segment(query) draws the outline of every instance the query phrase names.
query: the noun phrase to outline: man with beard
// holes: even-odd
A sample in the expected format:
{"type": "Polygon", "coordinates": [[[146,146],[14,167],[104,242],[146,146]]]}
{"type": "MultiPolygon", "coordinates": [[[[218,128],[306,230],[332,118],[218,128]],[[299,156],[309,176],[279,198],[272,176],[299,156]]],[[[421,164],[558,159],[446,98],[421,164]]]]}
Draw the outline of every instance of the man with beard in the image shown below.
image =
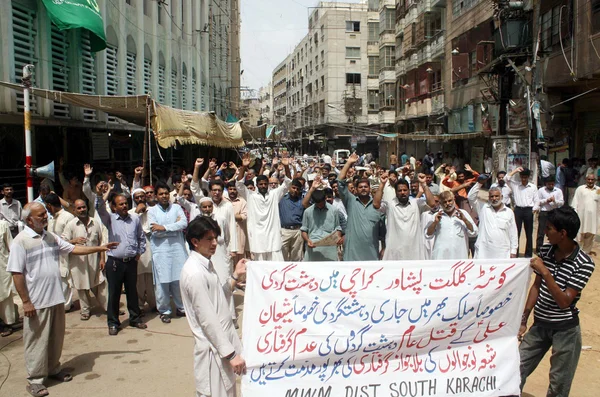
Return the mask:
{"type": "MultiPolygon", "coordinates": [[[[75,218],[71,213],[63,209],[59,197],[55,193],[51,193],[46,196],[45,202],[47,210],[52,214],[52,218],[48,223],[48,230],[57,235],[62,236],[67,224],[75,218]]],[[[69,256],[64,256],[59,259],[62,285],[65,302],[65,310],[70,311],[73,305],[72,300],[72,293],[69,260],[69,256]]]]}
{"type": "Polygon", "coordinates": [[[156,308],[156,298],[154,288],[153,275],[152,252],[150,246],[151,227],[148,220],[148,209],[155,205],[154,196],[154,188],[147,186],[148,190],[137,188],[132,192],[133,200],[135,207],[129,210],[129,214],[137,214],[140,220],[141,224],[146,240],[146,251],[141,255],[137,265],[137,279],[136,288],[138,296],[138,302],[142,316],[144,313],[144,306],[147,302],[149,311],[154,311],[156,308]]]}
{"type": "Polygon", "coordinates": [[[282,232],[282,252],[285,261],[297,262],[302,260],[304,240],[301,232],[301,228],[303,224],[303,214],[308,205],[305,207],[303,204],[302,193],[302,186],[299,180],[293,179],[288,192],[284,196],[279,203],[279,209],[282,232]]]}
{"type": "MultiPolygon", "coordinates": [[[[90,317],[90,311],[93,306],[91,294],[92,293],[102,308],[106,311],[106,285],[104,276],[102,273],[105,267],[105,254],[102,252],[83,256],[69,255],[69,263],[72,283],[78,294],[81,308],[80,317],[81,321],[87,321],[90,317]]],[[[99,246],[103,244],[101,223],[89,216],[85,201],[79,199],[74,202],[75,213],[77,217],[68,222],[63,232],[61,237],[65,240],[76,246],[99,246]]]]}
{"type": "Polygon", "coordinates": [[[477,212],[479,219],[479,228],[477,240],[475,244],[475,251],[474,258],[485,259],[493,259],[516,258],[518,245],[517,232],[514,215],[511,209],[506,207],[502,201],[502,194],[499,188],[490,188],[489,193],[488,203],[483,202],[478,196],[482,186],[486,182],[487,177],[482,176],[474,186],[469,191],[468,198],[472,208],[477,212]]]}
{"type": "Polygon", "coordinates": [[[370,185],[368,179],[359,179],[356,185],[356,195],[349,193],[348,184],[345,178],[350,168],[358,161],[359,157],[356,153],[352,153],[349,157],[338,177],[339,192],[342,199],[348,215],[348,220],[344,245],[344,261],[375,261],[379,259],[383,253],[379,249],[380,240],[382,243],[383,250],[385,250],[385,225],[382,215],[373,205],[373,200],[370,194],[370,185]]]}
{"type": "Polygon", "coordinates": [[[508,185],[505,180],[506,172],[504,171],[497,171],[497,182],[492,184],[490,188],[498,187],[501,191],[503,204],[511,209],[512,205],[512,190],[508,185]]]}
{"type": "Polygon", "coordinates": [[[160,313],[160,318],[163,323],[171,323],[171,296],[176,306],[176,316],[181,317],[186,316],[181,297],[179,282],[182,267],[188,256],[185,246],[183,231],[187,226],[188,222],[182,208],[177,204],[172,204],[168,185],[159,181],[155,187],[159,203],[148,210],[148,220],[151,230],[150,239],[154,269],[154,280],[157,308],[160,313]]]}
{"type": "Polygon", "coordinates": [[[397,171],[390,171],[388,174],[387,183],[382,182],[382,185],[384,185],[383,196],[383,200],[390,202],[396,197],[395,187],[398,180],[398,175],[397,171]]]}
{"type": "MultiPolygon", "coordinates": [[[[427,227],[435,218],[440,209],[440,199],[439,195],[434,195],[434,206],[428,211],[423,212],[421,215],[421,223],[423,236],[425,235],[427,227]]],[[[425,260],[431,260],[432,253],[435,240],[433,236],[432,238],[424,238],[424,247],[423,252],[425,260]]]]}
{"type": "Polygon", "coordinates": [[[534,214],[539,211],[539,201],[538,190],[534,184],[529,181],[531,173],[529,169],[518,167],[509,174],[506,178],[508,184],[513,192],[515,207],[514,211],[519,240],[523,225],[525,229],[526,239],[525,257],[531,257],[533,250],[533,230],[534,214]],[[514,176],[517,173],[520,173],[518,181],[514,176]]]}
{"type": "Polygon", "coordinates": [[[432,254],[432,260],[443,259],[464,259],[468,258],[468,247],[469,237],[477,237],[478,229],[470,215],[465,211],[457,208],[454,198],[454,193],[447,191],[440,193],[440,200],[442,208],[428,225],[426,231],[426,238],[435,238],[432,254]]]}
{"type": "Polygon", "coordinates": [[[418,199],[409,196],[408,184],[403,178],[395,184],[396,196],[392,201],[382,201],[384,185],[388,178],[387,172],[381,176],[382,182],[374,197],[373,207],[387,216],[386,249],[382,260],[420,260],[424,259],[422,226],[421,221],[421,214],[429,209],[428,205],[435,206],[435,201],[431,192],[426,184],[426,178],[424,174],[420,174],[416,182],[425,193],[426,200],[418,199]]]}
{"type": "Polygon", "coordinates": [[[263,175],[256,176],[257,191],[252,191],[247,188],[243,181],[251,160],[247,153],[242,160],[242,165],[239,170],[236,186],[240,196],[247,200],[248,219],[247,224],[250,249],[255,261],[283,261],[280,218],[279,213],[279,203],[291,185],[291,173],[289,165],[289,158],[285,157],[281,160],[286,174],[283,184],[276,188],[269,190],[267,177],[263,175]]]}
{"type": "Polygon", "coordinates": [[[0,201],[0,219],[4,220],[8,223],[11,235],[14,239],[19,232],[18,224],[21,219],[21,215],[22,207],[20,201],[13,198],[14,193],[14,189],[12,185],[8,183],[4,183],[2,189],[3,197],[0,201]]]}
{"type": "Polygon", "coordinates": [[[598,228],[598,222],[600,202],[600,187],[595,186],[596,178],[592,173],[586,176],[586,185],[578,187],[573,198],[572,205],[581,220],[581,227],[579,231],[580,235],[580,241],[583,251],[594,256],[595,252],[592,251],[594,239],[598,228]]]}
{"type": "Polygon", "coordinates": [[[236,257],[233,262],[236,263],[245,257],[245,253],[248,247],[247,240],[246,222],[247,220],[247,204],[245,200],[239,196],[236,186],[235,181],[230,181],[227,186],[227,188],[229,195],[229,199],[233,206],[236,223],[236,230],[235,235],[237,238],[237,251],[235,251],[236,257]]]}
{"type": "Polygon", "coordinates": [[[304,257],[304,261],[338,261],[338,255],[337,246],[335,245],[317,247],[314,243],[336,232],[338,240],[337,245],[341,245],[343,241],[341,228],[338,211],[331,204],[327,203],[324,190],[316,189],[314,182],[308,194],[315,203],[304,211],[301,231],[303,240],[307,243],[307,249],[304,257]]]}
{"type": "Polygon", "coordinates": [[[26,224],[24,230],[18,234],[11,245],[7,268],[12,274],[14,285],[23,303],[24,318],[23,323],[23,342],[25,353],[25,364],[28,375],[27,391],[34,396],[43,396],[49,394],[43,383],[46,378],[62,382],[70,382],[73,376],[60,368],[60,361],[65,333],[64,297],[61,290],[61,277],[58,260],[59,256],[73,255],[87,255],[117,249],[120,244],[116,242],[97,247],[75,246],[65,241],[55,234],[45,231],[48,222],[46,209],[40,203],[34,202],[26,205],[23,209],[23,218],[26,224]]]}
{"type": "Polygon", "coordinates": [[[538,194],[540,207],[540,211],[538,217],[538,226],[536,242],[536,252],[538,252],[542,245],[543,245],[547,218],[549,211],[564,206],[564,199],[562,191],[555,187],[555,179],[553,175],[544,178],[545,187],[538,188],[538,194]]]}

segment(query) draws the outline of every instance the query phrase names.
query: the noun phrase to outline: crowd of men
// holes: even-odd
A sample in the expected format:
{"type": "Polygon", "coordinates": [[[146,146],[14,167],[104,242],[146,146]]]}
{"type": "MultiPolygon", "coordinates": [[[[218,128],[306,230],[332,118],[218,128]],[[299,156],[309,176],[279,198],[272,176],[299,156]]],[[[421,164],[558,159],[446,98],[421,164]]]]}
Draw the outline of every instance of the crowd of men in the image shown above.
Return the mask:
{"type": "MultiPolygon", "coordinates": [[[[552,344],[554,350],[578,352],[581,341],[576,303],[594,268],[593,243],[597,231],[600,197],[598,160],[593,158],[574,175],[569,159],[556,167],[543,156],[539,168],[543,185],[539,188],[531,181],[532,171],[524,168],[492,173],[492,160],[486,155],[481,174],[453,156],[429,153],[421,161],[405,154],[389,158],[390,167],[378,166],[370,157],[353,154],[341,165],[326,155],[322,162],[304,157],[290,158],[286,154],[267,160],[244,155],[239,163],[198,158],[191,167],[150,185],[142,186],[143,167],[135,168],[130,185],[121,171],[95,176],[92,165],[84,164],[82,181],[75,173],[64,172],[64,162],[60,162],[59,175],[63,194],[56,194],[50,181],[42,181],[37,200],[22,207],[10,184],[4,184],[0,204],[0,315],[3,337],[13,332],[19,321],[13,298],[13,284],[23,303],[23,329],[28,380],[27,390],[34,396],[48,395],[43,378],[69,381],[72,376],[60,369],[65,313],[73,310],[73,288],[80,300],[80,319],[87,322],[95,305],[107,313],[108,334],[115,337],[121,329],[120,297],[125,290],[129,326],[145,329],[144,315],[155,310],[164,324],[170,323],[172,316],[187,317],[197,343],[194,355],[198,395],[233,395],[236,376],[245,372],[232,291],[243,288],[247,261],[349,261],[517,258],[522,228],[525,234],[524,257],[534,256],[533,230],[537,214],[536,258],[531,260],[536,276],[523,317],[522,369],[523,383],[552,344]],[[525,334],[527,320],[535,305],[534,326],[525,334]],[[578,177],[582,183],[571,186],[578,177]]],[[[555,365],[569,367],[550,380],[550,388],[567,396],[579,355],[574,353],[555,365]]]]}

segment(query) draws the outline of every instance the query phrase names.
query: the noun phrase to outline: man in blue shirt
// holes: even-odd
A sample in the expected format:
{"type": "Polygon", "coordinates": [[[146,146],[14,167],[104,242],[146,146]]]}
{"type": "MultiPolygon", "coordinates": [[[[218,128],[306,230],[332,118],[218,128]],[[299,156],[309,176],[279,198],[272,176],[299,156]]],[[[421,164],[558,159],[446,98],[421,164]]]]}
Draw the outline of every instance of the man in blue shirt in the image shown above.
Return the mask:
{"type": "Polygon", "coordinates": [[[280,220],[281,224],[282,246],[282,253],[285,261],[302,261],[303,257],[303,240],[301,232],[302,221],[304,212],[304,208],[302,204],[302,184],[298,178],[294,178],[288,191],[279,203],[280,220]]]}

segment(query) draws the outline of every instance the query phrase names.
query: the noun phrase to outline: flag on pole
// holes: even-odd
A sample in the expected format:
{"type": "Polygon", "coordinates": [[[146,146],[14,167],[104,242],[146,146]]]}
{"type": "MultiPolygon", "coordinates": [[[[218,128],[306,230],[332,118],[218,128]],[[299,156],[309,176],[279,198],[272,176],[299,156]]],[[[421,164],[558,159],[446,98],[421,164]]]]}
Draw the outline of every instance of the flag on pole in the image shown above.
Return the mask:
{"type": "Polygon", "coordinates": [[[65,30],[79,28],[87,29],[91,33],[90,40],[91,49],[94,53],[106,49],[106,37],[104,29],[104,23],[97,0],[42,0],[45,7],[53,23],[61,30],[65,30]]]}

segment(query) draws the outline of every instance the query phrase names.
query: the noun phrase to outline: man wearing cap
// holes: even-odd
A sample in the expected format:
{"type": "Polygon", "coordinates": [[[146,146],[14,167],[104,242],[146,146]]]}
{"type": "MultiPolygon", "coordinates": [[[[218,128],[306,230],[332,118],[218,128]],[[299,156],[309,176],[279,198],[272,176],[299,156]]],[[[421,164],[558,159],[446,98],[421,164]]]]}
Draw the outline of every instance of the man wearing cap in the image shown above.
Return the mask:
{"type": "Polygon", "coordinates": [[[519,240],[523,224],[525,228],[526,240],[525,257],[532,257],[533,245],[533,231],[534,213],[539,212],[539,201],[538,190],[534,184],[529,181],[531,173],[529,169],[518,167],[506,176],[506,180],[512,190],[515,203],[515,218],[519,240]],[[516,180],[513,175],[520,173],[520,179],[516,180]]]}
{"type": "Polygon", "coordinates": [[[563,206],[564,200],[562,190],[555,187],[555,179],[553,175],[544,178],[545,186],[538,189],[538,193],[540,209],[538,217],[538,226],[536,242],[536,252],[538,252],[543,244],[548,213],[552,210],[563,206]]]}

